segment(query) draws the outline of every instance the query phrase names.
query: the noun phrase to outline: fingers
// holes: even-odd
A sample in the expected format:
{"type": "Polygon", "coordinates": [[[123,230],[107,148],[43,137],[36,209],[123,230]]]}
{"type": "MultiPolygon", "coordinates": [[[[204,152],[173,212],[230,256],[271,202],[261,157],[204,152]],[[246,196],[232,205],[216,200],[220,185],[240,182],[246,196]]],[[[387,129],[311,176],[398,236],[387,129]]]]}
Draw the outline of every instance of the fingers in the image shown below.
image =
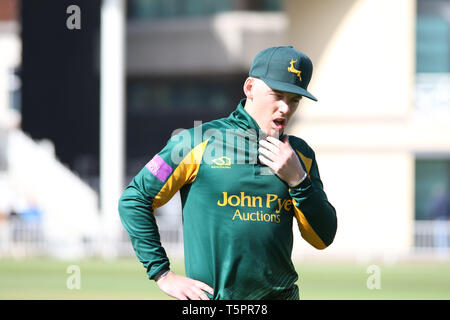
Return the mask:
{"type": "Polygon", "coordinates": [[[276,161],[276,160],[279,155],[279,151],[278,147],[271,143],[265,140],[260,140],[259,142],[260,146],[258,149],[259,155],[258,157],[261,163],[273,169],[272,167],[272,163],[276,161]]]}
{"type": "Polygon", "coordinates": [[[199,289],[200,287],[200,289],[209,293],[212,295],[214,294],[214,292],[213,288],[212,288],[206,284],[200,281],[195,281],[196,284],[199,289]]]}
{"type": "MultiPolygon", "coordinates": [[[[276,158],[276,154],[275,154],[271,151],[262,147],[261,147],[258,149],[259,153],[259,157],[263,157],[267,159],[267,160],[274,161],[276,158]]],[[[264,165],[263,161],[261,161],[264,165]]],[[[261,160],[261,158],[259,159],[261,160]]]]}
{"type": "Polygon", "coordinates": [[[283,181],[290,181],[292,177],[296,177],[298,172],[302,170],[298,159],[289,143],[287,134],[282,141],[278,139],[269,136],[264,140],[259,140],[258,157],[259,161],[264,165],[268,166],[274,174],[278,175],[283,181]]]}
{"type": "Polygon", "coordinates": [[[174,297],[179,300],[210,300],[206,294],[201,290],[197,288],[193,287],[191,288],[186,288],[182,291],[177,294],[171,295],[174,297]]]}
{"type": "Polygon", "coordinates": [[[267,137],[267,141],[268,141],[279,148],[281,148],[284,146],[282,145],[289,146],[290,146],[289,140],[289,136],[287,135],[286,134],[282,141],[279,140],[279,139],[269,136],[267,137]]]}
{"type": "Polygon", "coordinates": [[[274,174],[275,173],[276,173],[275,163],[261,154],[258,157],[258,158],[262,164],[268,166],[274,174]]]}
{"type": "Polygon", "coordinates": [[[268,166],[273,172],[277,171],[275,169],[275,162],[277,159],[280,151],[278,147],[273,143],[271,142],[275,140],[279,142],[277,139],[270,137],[267,137],[267,140],[260,140],[259,143],[260,147],[258,149],[259,153],[258,158],[262,164],[268,166]],[[270,141],[268,141],[269,139],[270,138],[270,141]]]}
{"type": "Polygon", "coordinates": [[[259,147],[258,151],[264,155],[267,158],[273,161],[275,161],[276,157],[286,153],[286,151],[290,150],[291,148],[289,142],[287,134],[282,142],[278,139],[274,138],[270,136],[267,137],[266,140],[260,140],[259,143],[259,147]]]}
{"type": "Polygon", "coordinates": [[[209,298],[204,291],[195,286],[189,288],[185,288],[176,293],[168,294],[179,300],[210,300],[209,298]]]}
{"type": "Polygon", "coordinates": [[[191,300],[210,300],[209,298],[204,291],[199,288],[195,286],[191,288],[192,292],[192,296],[191,300]]]}
{"type": "MultiPolygon", "coordinates": [[[[282,145],[282,142],[278,139],[271,136],[269,136],[265,139],[274,145],[278,147],[280,146],[281,143],[282,145]]],[[[264,141],[263,139],[262,141],[264,141]]]]}
{"type": "Polygon", "coordinates": [[[193,290],[197,295],[200,300],[210,300],[208,296],[206,295],[205,291],[211,294],[212,295],[214,294],[214,290],[211,287],[204,283],[200,281],[196,280],[195,279],[193,283],[194,285],[193,290]]]}
{"type": "Polygon", "coordinates": [[[157,284],[165,293],[177,299],[182,300],[210,300],[206,293],[207,292],[213,295],[214,293],[213,289],[203,282],[175,274],[171,272],[158,281],[157,284]]]}
{"type": "MultiPolygon", "coordinates": [[[[271,154],[278,155],[279,153],[279,149],[277,145],[273,143],[266,140],[260,140],[259,143],[260,146],[259,151],[262,152],[265,150],[270,151],[271,154]]],[[[272,137],[267,137],[270,138],[272,137]]]]}

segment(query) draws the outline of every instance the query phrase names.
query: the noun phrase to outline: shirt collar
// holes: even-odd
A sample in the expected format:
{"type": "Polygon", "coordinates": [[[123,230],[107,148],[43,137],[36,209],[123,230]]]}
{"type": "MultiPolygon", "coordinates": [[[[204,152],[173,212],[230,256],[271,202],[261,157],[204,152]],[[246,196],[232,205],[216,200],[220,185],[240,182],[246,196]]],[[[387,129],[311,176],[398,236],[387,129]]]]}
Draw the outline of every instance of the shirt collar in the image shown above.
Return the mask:
{"type": "Polygon", "coordinates": [[[258,135],[261,130],[257,123],[244,108],[246,102],[246,98],[242,98],[244,99],[241,99],[235,111],[230,114],[229,119],[231,121],[237,125],[240,128],[244,130],[252,129],[256,131],[258,135]]]}

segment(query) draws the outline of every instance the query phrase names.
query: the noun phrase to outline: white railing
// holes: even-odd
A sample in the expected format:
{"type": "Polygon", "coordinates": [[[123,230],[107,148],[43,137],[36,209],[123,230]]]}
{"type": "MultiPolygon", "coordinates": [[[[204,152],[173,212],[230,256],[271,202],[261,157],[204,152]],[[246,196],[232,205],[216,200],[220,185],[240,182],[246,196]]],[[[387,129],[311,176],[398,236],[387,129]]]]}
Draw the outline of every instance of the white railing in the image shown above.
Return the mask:
{"type": "Polygon", "coordinates": [[[28,257],[46,255],[46,240],[43,231],[42,225],[37,223],[24,223],[17,220],[13,219],[9,221],[0,221],[0,257],[4,256],[9,257],[28,257]]]}
{"type": "MultiPolygon", "coordinates": [[[[38,222],[31,222],[23,221],[17,218],[8,220],[0,221],[0,258],[5,257],[21,258],[30,257],[47,256],[59,258],[64,256],[71,257],[80,257],[85,258],[102,256],[104,247],[107,240],[100,235],[91,237],[86,237],[76,241],[71,238],[67,238],[61,237],[57,238],[51,237],[46,237],[44,228],[42,223],[38,222]],[[65,255],[60,253],[65,251],[65,255]]],[[[160,222],[158,226],[160,233],[161,243],[169,255],[179,255],[183,249],[183,234],[181,225],[176,227],[172,224],[166,225],[160,222]]],[[[119,257],[133,256],[134,252],[127,233],[123,229],[113,245],[116,251],[114,256],[119,257]]]]}
{"type": "Polygon", "coordinates": [[[446,254],[450,254],[450,221],[444,220],[421,220],[415,221],[414,228],[414,251],[417,253],[446,254]]]}

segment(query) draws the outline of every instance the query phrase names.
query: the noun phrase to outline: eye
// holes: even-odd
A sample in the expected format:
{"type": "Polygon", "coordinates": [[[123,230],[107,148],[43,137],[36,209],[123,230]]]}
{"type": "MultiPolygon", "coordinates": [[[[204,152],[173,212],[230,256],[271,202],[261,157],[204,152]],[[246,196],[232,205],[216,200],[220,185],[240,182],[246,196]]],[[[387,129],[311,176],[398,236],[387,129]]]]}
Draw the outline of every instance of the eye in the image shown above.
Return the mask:
{"type": "Polygon", "coordinates": [[[302,98],[303,97],[296,95],[298,96],[294,96],[291,101],[293,104],[298,104],[302,98]]]}
{"type": "Polygon", "coordinates": [[[278,100],[283,99],[283,95],[279,93],[275,93],[277,92],[273,93],[272,92],[272,96],[276,99],[278,100]]]}

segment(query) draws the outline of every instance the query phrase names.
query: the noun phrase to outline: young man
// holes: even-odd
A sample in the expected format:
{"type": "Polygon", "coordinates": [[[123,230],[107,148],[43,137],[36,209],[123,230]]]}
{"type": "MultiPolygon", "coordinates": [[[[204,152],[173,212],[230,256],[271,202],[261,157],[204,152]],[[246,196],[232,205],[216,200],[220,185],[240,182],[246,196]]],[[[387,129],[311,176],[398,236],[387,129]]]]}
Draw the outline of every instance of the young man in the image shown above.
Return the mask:
{"type": "Polygon", "coordinates": [[[256,55],[243,87],[246,98],[241,100],[237,108],[229,117],[212,121],[180,133],[172,137],[163,150],[153,157],[126,188],[119,202],[119,210],[122,223],[129,235],[136,254],[146,269],[150,279],[154,279],[163,292],[178,299],[298,299],[297,275],[291,259],[293,242],[292,223],[296,219],[302,237],[317,249],[323,249],[332,243],[337,229],[336,213],[324,192],[313,150],[300,138],[282,134],[303,96],[317,101],[307,90],[312,73],[312,63],[308,57],[290,46],[266,48],[256,55]],[[153,210],[166,202],[179,190],[182,201],[186,277],[173,273],[170,269],[169,261],[161,244],[153,210]]]}

